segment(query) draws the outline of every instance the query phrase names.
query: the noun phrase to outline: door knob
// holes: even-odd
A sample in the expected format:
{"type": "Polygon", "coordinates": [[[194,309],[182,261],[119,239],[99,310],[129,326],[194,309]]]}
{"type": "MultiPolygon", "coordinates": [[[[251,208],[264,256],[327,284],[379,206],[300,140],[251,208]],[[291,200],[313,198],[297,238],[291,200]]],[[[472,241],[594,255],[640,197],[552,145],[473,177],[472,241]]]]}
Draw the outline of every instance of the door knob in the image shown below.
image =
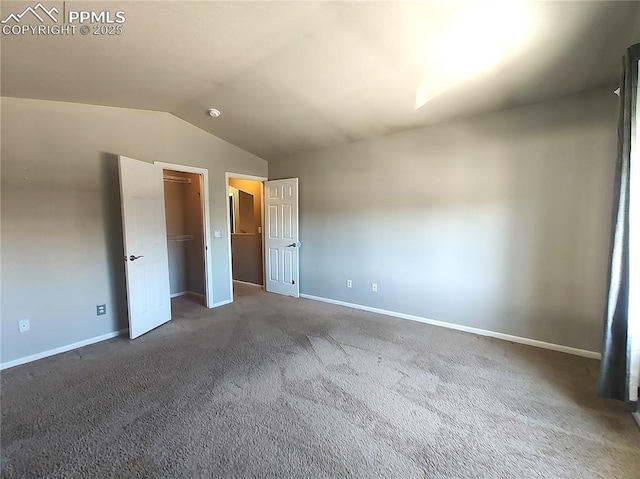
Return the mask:
{"type": "Polygon", "coordinates": [[[130,261],[134,261],[145,256],[142,255],[138,256],[132,255],[130,255],[129,259],[130,261]]]}
{"type": "Polygon", "coordinates": [[[298,247],[302,244],[300,242],[296,242],[291,244],[290,244],[285,247],[298,247]]]}

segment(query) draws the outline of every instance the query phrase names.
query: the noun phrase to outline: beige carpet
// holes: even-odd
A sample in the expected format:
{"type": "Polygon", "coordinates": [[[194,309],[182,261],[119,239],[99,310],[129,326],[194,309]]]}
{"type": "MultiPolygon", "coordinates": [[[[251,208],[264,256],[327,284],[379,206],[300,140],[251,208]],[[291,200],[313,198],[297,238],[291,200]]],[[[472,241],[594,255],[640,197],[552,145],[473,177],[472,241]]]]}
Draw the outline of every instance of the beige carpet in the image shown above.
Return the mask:
{"type": "Polygon", "coordinates": [[[594,396],[598,362],[586,359],[325,304],[271,295],[250,287],[236,285],[236,303],[210,311],[184,298],[174,301],[174,321],[134,341],[118,338],[2,372],[2,477],[142,477],[165,478],[227,477],[534,478],[640,478],[640,430],[620,404],[594,396]]]}

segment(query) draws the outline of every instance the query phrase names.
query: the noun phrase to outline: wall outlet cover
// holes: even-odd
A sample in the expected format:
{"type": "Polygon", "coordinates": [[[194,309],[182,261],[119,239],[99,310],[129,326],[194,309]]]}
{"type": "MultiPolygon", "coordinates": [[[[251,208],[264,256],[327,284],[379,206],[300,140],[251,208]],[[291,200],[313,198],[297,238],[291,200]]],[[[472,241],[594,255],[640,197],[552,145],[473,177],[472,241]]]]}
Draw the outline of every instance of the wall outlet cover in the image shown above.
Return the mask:
{"type": "Polygon", "coordinates": [[[346,281],[346,284],[347,288],[352,288],[352,279],[351,281],[350,279],[346,281]]]}
{"type": "Polygon", "coordinates": [[[372,292],[378,292],[378,285],[377,283],[373,283],[372,282],[371,287],[372,292]]]}
{"type": "Polygon", "coordinates": [[[96,305],[96,312],[97,316],[104,315],[106,315],[106,304],[101,304],[103,305],[96,305]]]}
{"type": "Polygon", "coordinates": [[[22,333],[29,331],[30,331],[30,320],[28,319],[18,320],[19,326],[19,332],[22,333]]]}

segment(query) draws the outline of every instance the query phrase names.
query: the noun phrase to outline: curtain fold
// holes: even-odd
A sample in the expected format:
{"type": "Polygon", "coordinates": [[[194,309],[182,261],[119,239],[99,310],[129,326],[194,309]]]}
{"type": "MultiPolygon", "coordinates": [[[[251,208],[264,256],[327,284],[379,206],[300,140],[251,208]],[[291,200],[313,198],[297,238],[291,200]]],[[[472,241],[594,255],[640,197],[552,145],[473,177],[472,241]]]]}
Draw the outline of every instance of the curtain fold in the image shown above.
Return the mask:
{"type": "Polygon", "coordinates": [[[627,411],[638,411],[638,394],[640,375],[640,324],[637,283],[640,279],[637,262],[634,255],[640,255],[639,246],[629,240],[638,241],[637,233],[638,201],[638,178],[640,139],[636,123],[636,112],[638,100],[638,65],[640,58],[640,43],[628,49],[623,61],[623,67],[620,84],[620,102],[618,122],[618,141],[611,239],[608,291],[602,359],[598,387],[598,394],[605,397],[622,400],[627,411]],[[634,250],[630,253],[630,244],[634,244],[634,250]]]}

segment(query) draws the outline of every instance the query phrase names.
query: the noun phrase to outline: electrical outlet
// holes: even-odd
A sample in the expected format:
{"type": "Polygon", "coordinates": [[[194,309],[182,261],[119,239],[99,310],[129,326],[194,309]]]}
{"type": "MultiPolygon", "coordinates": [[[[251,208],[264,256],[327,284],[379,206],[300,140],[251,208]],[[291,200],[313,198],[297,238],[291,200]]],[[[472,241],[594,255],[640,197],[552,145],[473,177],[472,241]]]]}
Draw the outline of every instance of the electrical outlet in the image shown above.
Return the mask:
{"type": "Polygon", "coordinates": [[[352,280],[348,279],[346,282],[346,287],[348,288],[352,288],[352,280]]]}
{"type": "Polygon", "coordinates": [[[96,305],[96,312],[97,316],[104,315],[106,315],[106,304],[101,304],[103,305],[96,305]]]}
{"type": "Polygon", "coordinates": [[[28,319],[18,320],[19,328],[19,332],[22,333],[30,331],[30,320],[28,319]]]}
{"type": "Polygon", "coordinates": [[[374,282],[372,283],[371,284],[371,291],[374,292],[378,292],[378,284],[374,282]]]}

